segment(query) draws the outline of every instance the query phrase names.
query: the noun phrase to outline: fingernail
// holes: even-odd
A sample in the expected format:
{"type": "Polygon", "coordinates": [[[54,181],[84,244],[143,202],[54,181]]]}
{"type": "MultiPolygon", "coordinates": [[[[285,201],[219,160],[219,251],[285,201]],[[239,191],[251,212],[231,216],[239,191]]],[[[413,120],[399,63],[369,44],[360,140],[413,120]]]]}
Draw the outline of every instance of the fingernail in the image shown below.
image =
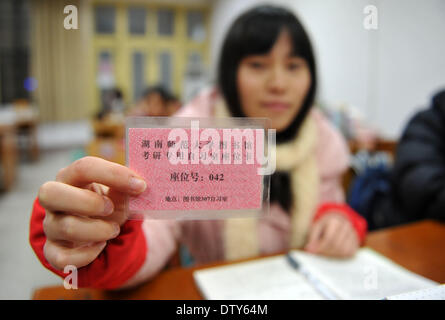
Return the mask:
{"type": "Polygon", "coordinates": [[[116,223],[113,224],[114,230],[113,237],[117,237],[119,235],[120,231],[120,226],[116,223]]]}
{"type": "Polygon", "coordinates": [[[146,182],[143,180],[138,178],[132,177],[130,180],[129,185],[131,190],[135,192],[143,192],[146,188],[146,182]]]}
{"type": "Polygon", "coordinates": [[[102,242],[101,242],[97,244],[99,248],[101,248],[102,251],[105,247],[107,243],[108,242],[104,241],[102,242]]]}
{"type": "Polygon", "coordinates": [[[112,201],[109,198],[105,197],[104,198],[104,212],[103,210],[104,215],[109,215],[113,213],[114,209],[114,205],[112,201]]]}

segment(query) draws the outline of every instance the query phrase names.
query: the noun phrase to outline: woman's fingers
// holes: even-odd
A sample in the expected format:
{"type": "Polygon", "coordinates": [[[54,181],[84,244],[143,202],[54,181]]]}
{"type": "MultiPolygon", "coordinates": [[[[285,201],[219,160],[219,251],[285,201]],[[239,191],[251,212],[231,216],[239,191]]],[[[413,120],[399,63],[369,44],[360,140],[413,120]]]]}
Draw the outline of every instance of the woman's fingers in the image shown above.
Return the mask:
{"type": "Polygon", "coordinates": [[[340,254],[344,257],[348,257],[352,256],[356,252],[359,247],[359,242],[357,234],[356,234],[354,230],[352,233],[349,233],[347,238],[345,241],[345,245],[340,254]]]}
{"type": "Polygon", "coordinates": [[[61,269],[70,264],[80,268],[92,262],[100,253],[106,245],[106,241],[117,237],[120,231],[120,226],[127,220],[126,211],[124,207],[126,195],[138,195],[146,189],[146,183],[141,177],[126,167],[96,157],[85,157],[59,171],[55,182],[47,182],[39,190],[39,201],[46,210],[43,226],[47,239],[44,250],[46,259],[57,269],[61,269]]]}
{"type": "Polygon", "coordinates": [[[113,203],[109,198],[92,191],[75,187],[61,182],[49,181],[42,185],[39,190],[38,198],[41,205],[49,211],[58,212],[74,212],[79,215],[90,216],[107,216],[113,213],[114,209],[113,203]]]}
{"type": "Polygon", "coordinates": [[[66,214],[58,214],[47,210],[43,224],[44,231],[48,239],[55,241],[60,240],[72,242],[99,242],[109,240],[115,238],[120,233],[120,227],[118,223],[110,221],[105,221],[101,219],[97,219],[72,215],[66,214]]]}
{"type": "Polygon", "coordinates": [[[349,233],[350,224],[345,218],[341,217],[332,218],[331,225],[335,226],[335,230],[331,232],[331,237],[328,242],[324,247],[322,253],[328,255],[335,256],[339,256],[341,251],[344,247],[346,243],[345,241],[349,233]]]}
{"type": "Polygon", "coordinates": [[[332,246],[335,240],[335,238],[338,233],[339,229],[341,226],[341,222],[337,217],[330,215],[332,216],[326,216],[324,227],[321,238],[318,245],[317,252],[323,253],[327,253],[332,251],[332,246]]]}
{"type": "Polygon", "coordinates": [[[74,162],[67,167],[59,171],[56,181],[75,186],[82,187],[94,182],[102,184],[121,192],[136,195],[142,193],[146,188],[146,182],[139,176],[127,167],[102,159],[94,157],[84,157],[74,162]]]}
{"type": "Polygon", "coordinates": [[[352,226],[348,220],[342,216],[336,213],[328,214],[313,224],[310,232],[307,244],[305,248],[309,252],[322,254],[330,256],[343,257],[351,256],[358,249],[358,239],[352,226]]]}
{"type": "Polygon", "coordinates": [[[125,209],[125,205],[126,195],[122,193],[116,191],[112,189],[110,189],[106,192],[106,196],[112,200],[114,204],[114,211],[111,215],[100,218],[106,221],[112,221],[116,222],[120,225],[122,226],[127,220],[129,215],[129,211],[125,209]]]}
{"type": "Polygon", "coordinates": [[[327,253],[331,255],[343,257],[343,251],[347,248],[348,244],[348,239],[351,231],[353,232],[352,228],[349,222],[345,220],[339,227],[337,232],[332,242],[331,246],[327,249],[327,253]]]}
{"type": "Polygon", "coordinates": [[[324,221],[318,220],[320,221],[315,222],[310,229],[309,235],[307,243],[304,249],[310,252],[316,252],[319,242],[319,238],[320,240],[324,227],[324,221]]]}
{"type": "Polygon", "coordinates": [[[59,270],[63,270],[67,265],[73,265],[79,268],[87,265],[97,258],[97,257],[102,251],[106,245],[106,241],[96,243],[92,243],[88,245],[77,247],[72,248],[66,247],[54,241],[47,240],[44,247],[44,254],[47,261],[55,268],[59,270]]]}

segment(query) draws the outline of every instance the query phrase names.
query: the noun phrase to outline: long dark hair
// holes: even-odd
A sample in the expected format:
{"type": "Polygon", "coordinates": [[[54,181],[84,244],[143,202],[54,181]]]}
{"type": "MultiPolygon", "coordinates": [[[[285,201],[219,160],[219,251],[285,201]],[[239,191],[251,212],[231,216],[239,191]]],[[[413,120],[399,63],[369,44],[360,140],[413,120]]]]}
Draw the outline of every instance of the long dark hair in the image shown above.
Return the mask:
{"type": "MultiPolygon", "coordinates": [[[[219,59],[218,72],[218,85],[233,117],[245,117],[240,104],[239,94],[237,88],[237,73],[240,61],[248,55],[265,54],[271,50],[281,32],[286,29],[290,36],[294,55],[303,58],[306,62],[309,68],[311,76],[311,85],[298,114],[288,127],[277,134],[277,144],[283,143],[293,139],[298,133],[299,128],[309,111],[314,101],[317,83],[315,60],[311,43],[305,30],[295,15],[285,8],[268,5],[263,5],[252,8],[237,18],[230,28],[225,38],[219,59]]],[[[292,203],[292,197],[290,179],[288,172],[277,172],[272,176],[271,189],[271,201],[278,201],[284,209],[288,211],[292,203]]]]}

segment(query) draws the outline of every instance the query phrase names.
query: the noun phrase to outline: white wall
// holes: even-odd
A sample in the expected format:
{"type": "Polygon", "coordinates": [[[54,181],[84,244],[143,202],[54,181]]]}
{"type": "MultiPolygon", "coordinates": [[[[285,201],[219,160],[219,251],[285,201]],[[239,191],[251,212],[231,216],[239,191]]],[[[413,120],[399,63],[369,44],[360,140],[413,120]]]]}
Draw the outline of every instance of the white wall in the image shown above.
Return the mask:
{"type": "Polygon", "coordinates": [[[445,90],[445,0],[429,0],[420,2],[415,0],[409,0],[401,1],[379,1],[380,15],[380,21],[378,41],[378,61],[377,68],[378,80],[375,93],[376,99],[373,117],[387,133],[393,135],[398,134],[413,112],[429,104],[432,94],[441,88],[445,90]]]}
{"type": "MultiPolygon", "coordinates": [[[[422,106],[426,106],[433,92],[445,87],[445,0],[429,0],[423,1],[407,0],[276,0],[268,2],[286,6],[294,10],[306,28],[312,40],[317,57],[319,81],[319,101],[331,104],[346,103],[355,107],[365,114],[369,122],[379,129],[383,135],[392,138],[397,138],[410,115],[422,106]],[[379,17],[378,30],[365,30],[363,26],[364,15],[363,10],[367,4],[377,5],[379,17]]],[[[216,63],[222,40],[229,25],[241,12],[254,5],[265,2],[251,0],[214,0],[211,30],[211,60],[216,63]]]]}

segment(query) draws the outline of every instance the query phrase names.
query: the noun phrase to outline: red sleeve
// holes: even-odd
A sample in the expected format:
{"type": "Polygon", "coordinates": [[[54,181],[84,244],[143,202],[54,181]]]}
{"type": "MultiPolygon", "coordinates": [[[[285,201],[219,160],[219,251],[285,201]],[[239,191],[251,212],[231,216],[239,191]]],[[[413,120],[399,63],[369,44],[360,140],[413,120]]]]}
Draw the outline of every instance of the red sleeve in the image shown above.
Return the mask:
{"type": "MultiPolygon", "coordinates": [[[[138,271],[145,261],[147,247],[144,234],[141,227],[142,221],[132,220],[128,220],[121,228],[121,233],[116,239],[109,240],[105,248],[94,261],[78,270],[78,287],[87,287],[105,289],[115,289],[120,287],[138,271]]],[[[45,258],[43,250],[46,239],[43,229],[43,222],[45,215],[45,211],[36,198],[34,205],[30,223],[30,243],[39,260],[47,269],[64,278],[68,275],[52,267],[45,258]]]]}
{"type": "Polygon", "coordinates": [[[366,220],[346,204],[334,203],[325,203],[319,207],[313,221],[316,221],[326,214],[333,211],[337,213],[343,214],[352,224],[358,236],[361,245],[363,243],[366,236],[367,230],[367,224],[366,220]]]}

